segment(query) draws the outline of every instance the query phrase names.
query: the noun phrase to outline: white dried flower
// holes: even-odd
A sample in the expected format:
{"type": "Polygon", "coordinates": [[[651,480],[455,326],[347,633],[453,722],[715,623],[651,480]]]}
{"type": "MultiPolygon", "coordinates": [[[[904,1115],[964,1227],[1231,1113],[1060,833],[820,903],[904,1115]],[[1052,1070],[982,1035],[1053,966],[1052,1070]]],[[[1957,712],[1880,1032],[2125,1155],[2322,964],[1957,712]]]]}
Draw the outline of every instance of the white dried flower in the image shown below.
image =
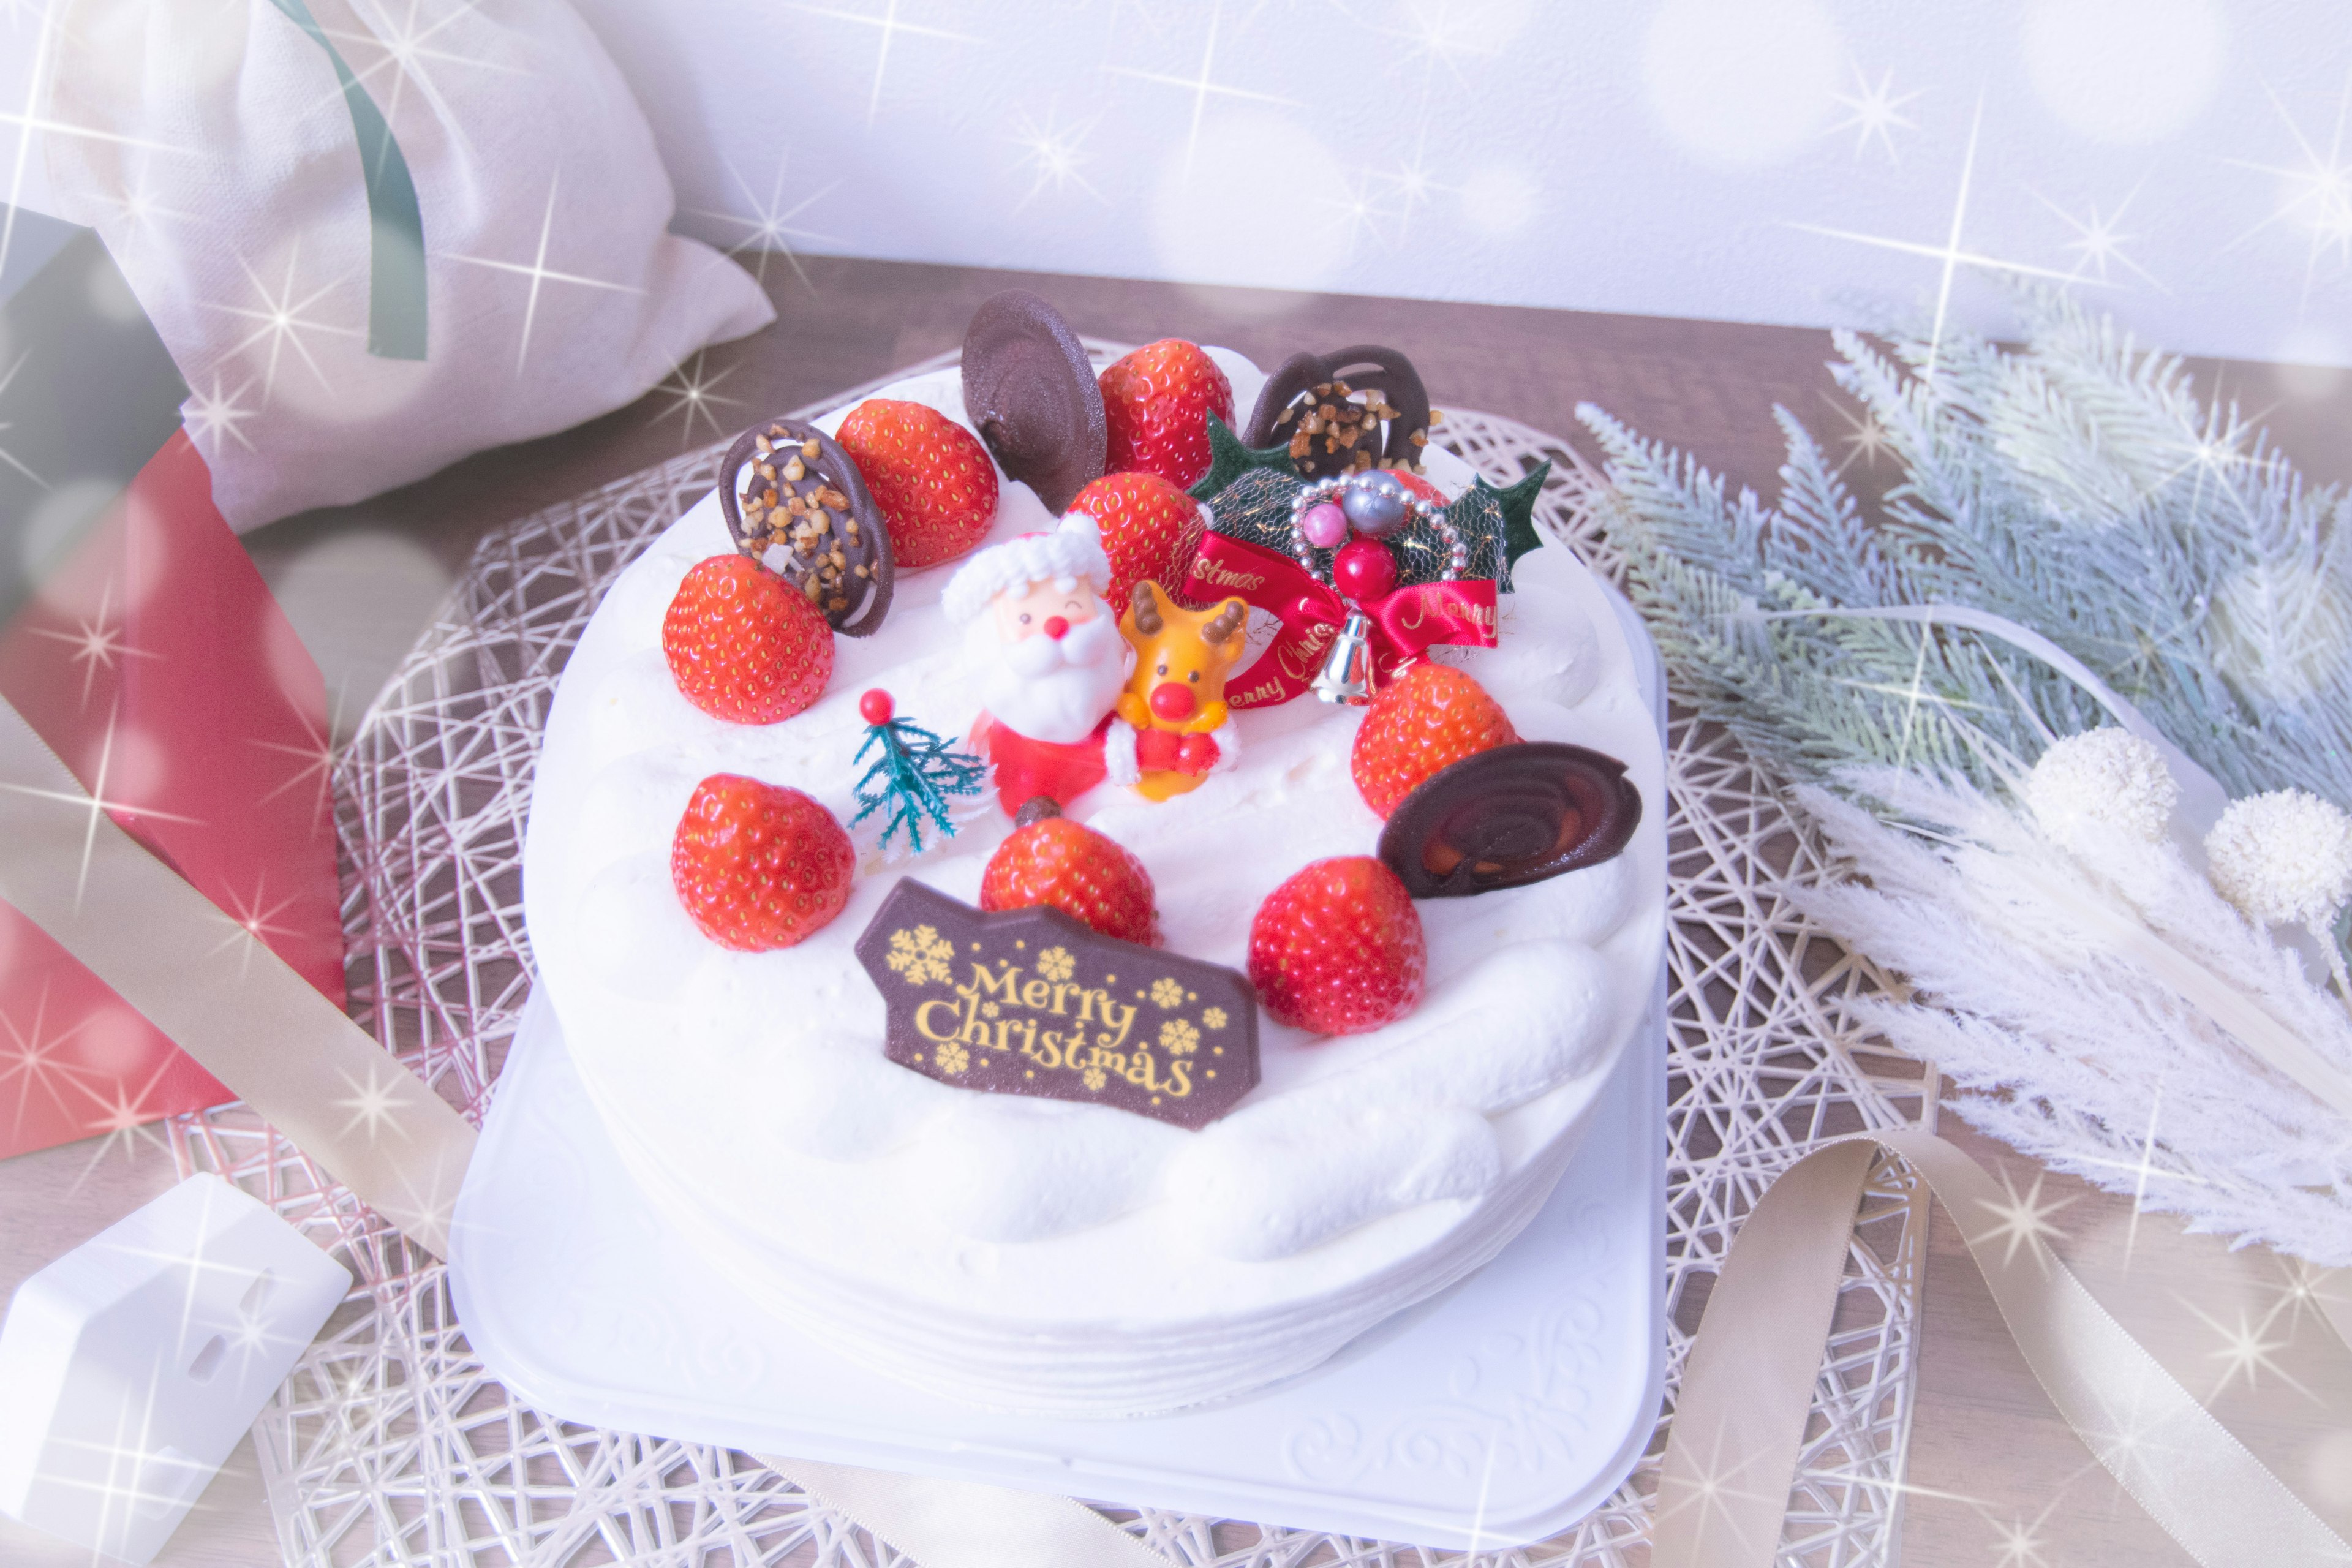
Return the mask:
{"type": "Polygon", "coordinates": [[[2098,824],[2151,842],[2163,837],[2179,790],[2156,745],[2120,728],[2107,727],[2061,739],[2045,750],[2024,783],[2024,798],[2045,832],[2062,844],[2072,844],[2084,825],[2098,824]]]}
{"type": "Polygon", "coordinates": [[[2327,931],[2352,896],[2352,816],[2309,792],[2288,788],[2231,803],[2205,840],[2212,884],[2227,900],[2258,923],[2299,923],[2320,934],[2327,931]]]}

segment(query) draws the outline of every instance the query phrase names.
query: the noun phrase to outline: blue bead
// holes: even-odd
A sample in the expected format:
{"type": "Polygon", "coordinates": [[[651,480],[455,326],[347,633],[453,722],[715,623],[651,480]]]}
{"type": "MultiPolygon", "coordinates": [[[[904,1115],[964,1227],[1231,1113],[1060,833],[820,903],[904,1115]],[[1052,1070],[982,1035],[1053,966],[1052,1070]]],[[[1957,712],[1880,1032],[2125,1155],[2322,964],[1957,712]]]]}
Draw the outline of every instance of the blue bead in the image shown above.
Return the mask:
{"type": "Polygon", "coordinates": [[[1345,487],[1340,497],[1341,506],[1350,524],[1360,533],[1376,538],[1385,537],[1403,528],[1407,516],[1406,498],[1402,487],[1391,477],[1380,476],[1357,480],[1345,487]]]}

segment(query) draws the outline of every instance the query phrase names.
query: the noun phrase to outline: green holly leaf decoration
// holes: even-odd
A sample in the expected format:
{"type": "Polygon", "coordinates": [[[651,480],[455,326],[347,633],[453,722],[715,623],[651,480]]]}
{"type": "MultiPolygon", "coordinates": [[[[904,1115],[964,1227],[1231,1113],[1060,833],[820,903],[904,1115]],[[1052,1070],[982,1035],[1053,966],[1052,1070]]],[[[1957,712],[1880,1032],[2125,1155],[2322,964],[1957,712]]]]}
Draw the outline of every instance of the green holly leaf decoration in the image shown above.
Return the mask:
{"type": "Polygon", "coordinates": [[[1208,473],[1191,488],[1190,493],[1196,500],[1208,501],[1243,474],[1260,469],[1278,471],[1297,479],[1297,470],[1288,454],[1286,442],[1265,449],[1251,449],[1213,412],[1206,416],[1213,459],[1208,473]]]}
{"type": "Polygon", "coordinates": [[[1475,481],[1475,489],[1496,497],[1504,517],[1503,548],[1504,564],[1498,580],[1504,592],[1511,590],[1510,567],[1523,555],[1544,543],[1532,521],[1533,504],[1551,467],[1547,458],[1509,487],[1494,487],[1482,477],[1475,481]]]}

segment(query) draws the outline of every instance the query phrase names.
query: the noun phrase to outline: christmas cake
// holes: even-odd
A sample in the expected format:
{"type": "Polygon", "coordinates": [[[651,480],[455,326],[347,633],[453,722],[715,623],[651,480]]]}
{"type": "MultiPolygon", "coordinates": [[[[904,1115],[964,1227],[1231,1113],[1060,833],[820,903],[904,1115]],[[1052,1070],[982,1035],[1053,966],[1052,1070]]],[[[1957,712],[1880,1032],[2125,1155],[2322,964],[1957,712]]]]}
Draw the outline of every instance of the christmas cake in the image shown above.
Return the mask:
{"type": "Polygon", "coordinates": [[[1039,1414],[1133,1416],[1238,1394],[1314,1366],[1360,1333],[1476,1269],[1531,1218],[1575,1153],[1601,1086],[1643,1018],[1660,973],[1665,881],[1664,761],[1628,644],[1593,576],[1528,525],[1535,481],[1497,490],[1428,439],[1427,403],[1402,356],[1300,355],[1272,382],[1241,356],[1171,341],[1097,371],[1043,303],[1015,297],[976,317],[961,368],[914,376],[811,426],[773,419],[745,433],[721,480],[616,581],[579,641],[547,721],[526,854],[526,910],[535,953],[578,1070],[629,1170],[670,1224],[780,1316],[872,1368],[963,1402],[1039,1414]]]}

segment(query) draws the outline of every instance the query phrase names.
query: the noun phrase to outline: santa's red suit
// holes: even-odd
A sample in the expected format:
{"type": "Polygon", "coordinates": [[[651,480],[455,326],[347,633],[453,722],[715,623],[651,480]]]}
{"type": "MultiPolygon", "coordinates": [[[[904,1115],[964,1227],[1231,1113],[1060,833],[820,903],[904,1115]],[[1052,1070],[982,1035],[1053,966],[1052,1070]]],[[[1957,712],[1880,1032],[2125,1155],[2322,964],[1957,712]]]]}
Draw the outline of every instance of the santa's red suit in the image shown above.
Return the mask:
{"type": "Polygon", "coordinates": [[[1043,795],[1064,807],[1107,779],[1106,739],[1117,718],[1108,715],[1086,739],[1070,744],[1034,739],[996,722],[984,711],[975,725],[971,738],[973,747],[991,761],[1000,802],[1007,815],[1014,815],[1028,800],[1043,795]]]}
{"type": "MultiPolygon", "coordinates": [[[[1039,795],[1066,806],[1106,778],[1105,749],[1114,706],[1133,654],[1118,630],[1116,613],[1101,600],[1111,576],[1095,521],[1082,513],[1071,513],[1054,531],[1025,534],[978,552],[959,570],[943,593],[942,607],[951,620],[967,625],[998,614],[997,602],[1007,595],[1017,600],[1042,587],[1055,610],[1034,624],[998,625],[991,647],[994,661],[983,686],[987,707],[971,731],[972,743],[993,765],[1000,801],[1009,815],[1039,795]]],[[[998,619],[1013,622],[1010,609],[998,619]]]]}

